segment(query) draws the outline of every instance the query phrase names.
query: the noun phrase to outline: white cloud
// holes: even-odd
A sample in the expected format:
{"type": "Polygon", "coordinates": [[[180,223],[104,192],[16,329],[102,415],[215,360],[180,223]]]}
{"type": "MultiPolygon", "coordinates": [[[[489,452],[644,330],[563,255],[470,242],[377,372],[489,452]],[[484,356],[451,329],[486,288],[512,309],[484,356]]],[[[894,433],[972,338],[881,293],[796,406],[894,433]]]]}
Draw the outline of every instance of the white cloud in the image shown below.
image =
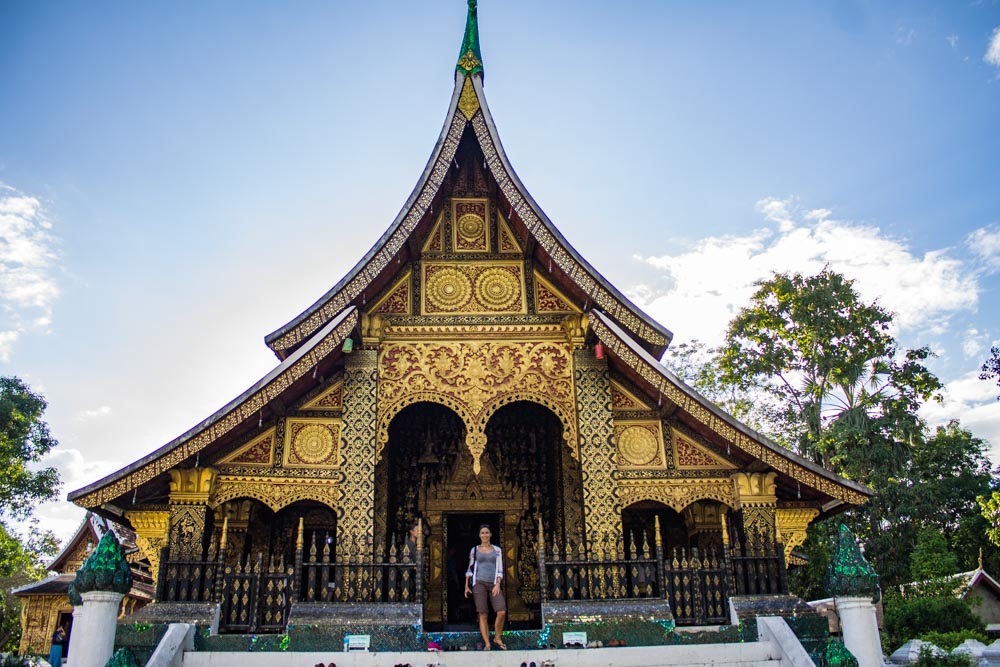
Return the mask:
{"type": "Polygon", "coordinates": [[[1000,225],[990,225],[971,232],[966,238],[965,243],[970,252],[982,262],[985,269],[991,272],[1000,271],[1000,225]]]}
{"type": "Polygon", "coordinates": [[[855,280],[855,286],[866,301],[877,300],[896,315],[898,327],[936,334],[948,331],[952,314],[976,307],[979,291],[977,280],[965,264],[944,249],[915,255],[904,240],[890,237],[874,226],[833,219],[828,208],[799,213],[794,199],[765,198],[756,206],[770,224],[745,234],[705,238],[673,255],[636,257],[659,273],[654,284],[639,285],[629,292],[652,317],[670,324],[679,341],[698,339],[714,345],[722,341],[728,321],[749,302],[758,280],[767,279],[774,272],[799,272],[813,275],[827,266],[855,280]]]}
{"type": "Polygon", "coordinates": [[[962,344],[963,353],[969,358],[980,357],[986,348],[989,338],[987,333],[978,331],[976,328],[970,328],[966,330],[962,344]]]}
{"type": "Polygon", "coordinates": [[[17,331],[4,331],[0,333],[0,361],[5,362],[9,361],[10,355],[12,351],[13,345],[16,341],[19,335],[17,331]]]}
{"type": "Polygon", "coordinates": [[[52,225],[41,202],[36,198],[25,195],[8,185],[0,183],[0,311],[3,319],[0,324],[6,330],[0,334],[0,360],[7,361],[19,334],[37,331],[46,331],[51,324],[53,306],[60,293],[54,274],[55,265],[58,258],[56,237],[51,233],[52,225]]]}
{"type": "Polygon", "coordinates": [[[106,406],[101,406],[95,409],[88,410],[84,410],[77,415],[77,420],[86,420],[105,417],[111,414],[111,407],[104,405],[106,406]]]}
{"type": "MultiPolygon", "coordinates": [[[[91,457],[85,458],[80,449],[58,446],[39,461],[39,467],[55,467],[59,472],[61,480],[61,492],[55,500],[39,504],[33,512],[33,516],[39,519],[41,528],[53,531],[62,542],[71,537],[85,515],[85,510],[64,500],[66,491],[80,488],[102,478],[126,465],[128,461],[116,460],[101,460],[91,457]]],[[[31,526],[27,520],[23,522],[13,522],[15,529],[25,531],[31,526]]]]}
{"type": "Polygon", "coordinates": [[[992,32],[988,48],[983,58],[986,63],[1000,67],[1000,27],[996,27],[992,32]]]}
{"type": "Polygon", "coordinates": [[[956,48],[959,41],[959,36],[953,33],[948,36],[945,39],[949,44],[952,49],[956,48]]]}
{"type": "Polygon", "coordinates": [[[978,379],[978,371],[970,371],[958,379],[945,385],[942,403],[930,402],[921,407],[920,414],[932,428],[954,419],[959,420],[963,427],[969,429],[973,434],[989,443],[988,452],[994,462],[1000,461],[1000,403],[997,399],[1000,389],[994,382],[978,379]]]}
{"type": "Polygon", "coordinates": [[[795,225],[794,221],[792,220],[790,208],[794,203],[794,199],[790,198],[784,199],[770,197],[759,201],[756,206],[757,210],[763,214],[769,220],[778,223],[780,230],[784,232],[793,229],[795,225]]]}

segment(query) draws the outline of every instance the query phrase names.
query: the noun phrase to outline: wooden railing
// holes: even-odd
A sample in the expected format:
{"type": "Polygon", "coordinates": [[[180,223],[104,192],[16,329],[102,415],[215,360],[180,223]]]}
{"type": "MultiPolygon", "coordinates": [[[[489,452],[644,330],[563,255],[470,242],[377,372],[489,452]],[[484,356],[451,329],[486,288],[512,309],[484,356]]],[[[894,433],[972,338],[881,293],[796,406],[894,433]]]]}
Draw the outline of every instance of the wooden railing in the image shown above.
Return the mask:
{"type": "MultiPolygon", "coordinates": [[[[334,554],[330,540],[315,538],[306,550],[300,528],[294,563],[287,566],[282,556],[265,564],[263,555],[226,565],[226,545],[223,539],[215,559],[202,560],[170,559],[167,549],[162,553],[156,600],[164,602],[218,602],[222,604],[221,632],[278,632],[284,630],[292,602],[387,604],[423,601],[423,548],[420,539],[416,548],[392,546],[383,558],[376,558],[369,543],[349,554],[334,554]]],[[[566,601],[667,600],[678,625],[722,624],[728,622],[728,601],[731,596],[788,594],[783,545],[772,540],[743,545],[736,539],[718,549],[674,548],[667,554],[661,542],[658,518],[653,546],[644,537],[626,547],[611,544],[606,539],[585,551],[582,547],[566,549],[551,541],[548,547],[540,522],[537,554],[540,598],[542,604],[566,601]]]]}
{"type": "Polygon", "coordinates": [[[641,544],[634,542],[625,549],[610,546],[606,539],[586,551],[581,547],[563,550],[557,543],[547,548],[542,526],[539,521],[538,564],[542,602],[662,599],[668,601],[678,626],[728,623],[728,599],[732,595],[788,594],[782,545],[774,543],[761,547],[747,547],[735,542],[720,549],[674,548],[668,556],[663,552],[658,517],[655,522],[655,544],[651,547],[644,537],[641,544]]]}
{"type": "Polygon", "coordinates": [[[332,559],[330,545],[327,541],[321,549],[315,544],[311,545],[307,555],[299,548],[296,555],[295,582],[301,582],[297,598],[304,602],[403,603],[422,599],[422,549],[418,548],[412,554],[409,546],[391,547],[385,560],[376,560],[368,549],[348,554],[339,561],[332,559]]]}

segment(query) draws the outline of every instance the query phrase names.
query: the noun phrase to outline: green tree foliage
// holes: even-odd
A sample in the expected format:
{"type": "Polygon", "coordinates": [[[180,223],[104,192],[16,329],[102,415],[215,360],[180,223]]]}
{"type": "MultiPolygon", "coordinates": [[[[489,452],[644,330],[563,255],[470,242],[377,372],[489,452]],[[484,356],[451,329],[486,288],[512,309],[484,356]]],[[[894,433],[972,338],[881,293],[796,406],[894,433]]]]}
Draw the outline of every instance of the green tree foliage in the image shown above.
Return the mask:
{"type": "Polygon", "coordinates": [[[921,636],[929,632],[947,633],[968,630],[985,633],[985,626],[980,618],[974,615],[966,602],[954,597],[925,597],[901,598],[897,592],[887,592],[885,597],[883,638],[883,648],[889,653],[907,641],[921,636]]]}
{"type": "Polygon", "coordinates": [[[43,560],[53,557],[57,552],[59,544],[51,532],[38,530],[37,521],[33,521],[27,537],[23,537],[0,523],[0,652],[17,650],[21,635],[20,616],[21,600],[11,594],[11,590],[38,580],[45,576],[43,560]]]}
{"type": "Polygon", "coordinates": [[[863,303],[850,280],[826,268],[821,273],[806,278],[800,274],[775,274],[770,280],[761,282],[748,307],[741,310],[730,324],[720,360],[723,382],[745,387],[758,383],[785,409],[782,422],[791,429],[788,435],[796,451],[856,480],[871,484],[890,478],[908,458],[907,449],[922,429],[915,410],[940,389],[940,382],[921,363],[930,355],[926,348],[900,353],[889,330],[893,316],[877,304],[863,303]]]}
{"type": "MultiPolygon", "coordinates": [[[[864,303],[851,281],[827,268],[817,275],[777,274],[760,283],[750,302],[730,323],[725,344],[718,351],[696,346],[664,360],[688,383],[777,441],[834,471],[871,487],[877,493],[867,505],[851,512],[845,519],[864,544],[868,556],[886,588],[930,576],[919,564],[911,574],[911,558],[921,529],[934,529],[943,540],[924,536],[925,548],[941,556],[952,571],[973,568],[982,549],[989,568],[1000,569],[1000,558],[985,537],[991,525],[1000,545],[1000,494],[990,495],[995,486],[983,442],[955,422],[929,432],[917,415],[922,403],[937,398],[942,383],[924,366],[930,355],[928,348],[901,350],[891,332],[893,316],[877,303],[864,303]],[[980,513],[976,500],[981,495],[988,510],[980,513]]],[[[819,578],[828,557],[832,531],[823,522],[813,526],[803,548],[811,563],[791,576],[792,589],[808,597],[822,595],[819,578]]],[[[1000,377],[999,360],[992,377],[1000,377]]]]}
{"type": "Polygon", "coordinates": [[[1000,546],[1000,491],[993,491],[988,495],[984,495],[977,498],[981,509],[981,515],[987,523],[986,534],[993,545],[1000,546]]]}
{"type": "Polygon", "coordinates": [[[1000,566],[1000,559],[995,549],[991,549],[985,533],[986,523],[977,510],[977,497],[989,492],[992,482],[990,463],[985,454],[986,444],[954,420],[916,441],[910,451],[911,458],[899,475],[876,488],[876,496],[864,509],[855,513],[858,517],[868,514],[877,518],[877,530],[866,536],[866,546],[885,587],[933,577],[935,573],[925,570],[911,571],[911,554],[916,547],[921,529],[936,531],[945,542],[948,558],[956,558],[957,564],[947,574],[975,568],[981,549],[994,569],[1000,566]]]}
{"type": "Polygon", "coordinates": [[[20,600],[9,593],[11,589],[44,577],[43,559],[55,555],[58,545],[51,532],[38,530],[36,521],[26,537],[21,537],[6,521],[26,519],[38,503],[55,497],[59,489],[59,475],[53,467],[38,468],[37,464],[57,444],[42,417],[47,405],[44,399],[16,377],[0,377],[0,651],[15,648],[20,638],[20,600]]]}
{"type": "Polygon", "coordinates": [[[662,361],[664,365],[688,385],[738,419],[783,445],[788,446],[793,444],[785,441],[783,431],[778,425],[783,413],[772,403],[770,395],[763,391],[763,385],[752,380],[739,384],[728,382],[724,379],[720,363],[722,351],[721,347],[710,348],[703,342],[695,340],[689,343],[682,343],[669,347],[662,361]]]}
{"type": "MultiPolygon", "coordinates": [[[[959,569],[957,556],[950,551],[947,541],[944,536],[939,530],[932,528],[924,528],[918,534],[916,545],[910,556],[910,570],[915,586],[929,586],[937,584],[936,580],[957,573],[959,569]]],[[[950,586],[954,589],[954,581],[950,586]]],[[[942,591],[945,595],[949,591],[942,591]]],[[[945,586],[950,585],[945,582],[945,586]]]]}
{"type": "Polygon", "coordinates": [[[32,392],[28,386],[16,377],[0,377],[0,518],[7,517],[19,519],[26,518],[37,503],[54,498],[59,490],[59,476],[57,470],[51,467],[33,470],[31,464],[36,464],[58,443],[51,437],[47,424],[41,419],[47,404],[43,397],[32,392]]]}

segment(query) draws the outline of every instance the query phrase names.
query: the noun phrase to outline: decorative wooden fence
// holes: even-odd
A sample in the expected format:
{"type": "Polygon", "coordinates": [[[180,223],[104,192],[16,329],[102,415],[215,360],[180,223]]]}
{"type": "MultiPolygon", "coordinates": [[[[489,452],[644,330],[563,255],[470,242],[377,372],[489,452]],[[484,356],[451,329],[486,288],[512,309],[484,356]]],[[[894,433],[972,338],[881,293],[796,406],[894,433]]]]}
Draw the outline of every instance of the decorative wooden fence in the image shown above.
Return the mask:
{"type": "Polygon", "coordinates": [[[284,633],[292,602],[364,603],[379,604],[405,603],[423,599],[422,548],[391,547],[384,561],[352,552],[339,561],[332,557],[331,541],[315,537],[307,552],[304,546],[301,524],[294,565],[286,565],[283,555],[266,563],[262,554],[226,565],[226,542],[222,541],[216,558],[204,560],[171,560],[167,549],[163,549],[157,587],[157,600],[163,602],[220,602],[220,633],[284,633]]]}
{"type": "MultiPolygon", "coordinates": [[[[226,547],[223,539],[216,558],[204,560],[171,560],[166,549],[162,553],[156,600],[166,602],[221,602],[220,632],[241,633],[284,632],[292,602],[383,604],[406,603],[423,600],[423,548],[391,547],[383,559],[375,559],[370,543],[346,554],[333,555],[331,541],[316,537],[306,550],[300,527],[294,565],[286,565],[282,556],[265,564],[263,555],[226,565],[226,547]]],[[[728,623],[728,602],[730,595],[768,595],[788,593],[782,544],[770,540],[725,544],[720,549],[676,548],[667,554],[659,538],[660,530],[657,518],[654,546],[645,539],[624,549],[605,540],[589,549],[567,550],[554,543],[548,548],[540,523],[537,556],[541,602],[664,599],[669,602],[678,626],[728,623]]]]}
{"type": "Polygon", "coordinates": [[[306,555],[300,547],[296,555],[296,581],[301,582],[298,599],[305,602],[402,603],[422,599],[422,577],[417,575],[422,569],[422,550],[417,548],[413,554],[409,545],[398,548],[394,545],[390,548],[385,561],[373,559],[370,549],[347,554],[341,561],[331,560],[331,548],[328,540],[321,546],[314,542],[306,555]]]}
{"type": "MultiPolygon", "coordinates": [[[[538,540],[538,565],[542,602],[585,600],[665,599],[669,602],[678,625],[724,624],[729,621],[728,602],[730,595],[787,594],[787,581],[781,544],[772,543],[762,547],[746,547],[734,542],[731,548],[725,544],[721,549],[676,548],[667,556],[661,543],[658,517],[655,523],[656,539],[652,549],[644,537],[642,544],[632,543],[627,552],[610,546],[606,539],[586,553],[581,545],[575,550],[562,550],[557,543],[548,549],[543,538],[538,540]]],[[[540,522],[539,535],[545,537],[540,522]]]]}

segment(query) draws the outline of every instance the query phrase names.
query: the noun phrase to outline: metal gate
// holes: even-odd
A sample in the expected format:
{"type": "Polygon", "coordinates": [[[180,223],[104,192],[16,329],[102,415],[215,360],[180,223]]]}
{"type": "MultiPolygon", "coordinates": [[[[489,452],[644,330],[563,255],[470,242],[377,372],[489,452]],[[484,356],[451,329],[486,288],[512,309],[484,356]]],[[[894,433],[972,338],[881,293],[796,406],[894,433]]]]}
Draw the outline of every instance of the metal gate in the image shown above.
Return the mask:
{"type": "Polygon", "coordinates": [[[294,569],[290,567],[286,568],[282,558],[278,563],[272,560],[266,568],[263,562],[263,556],[259,554],[255,562],[251,564],[249,560],[226,567],[222,578],[220,632],[247,634],[284,632],[292,600],[292,584],[294,569]]]}

